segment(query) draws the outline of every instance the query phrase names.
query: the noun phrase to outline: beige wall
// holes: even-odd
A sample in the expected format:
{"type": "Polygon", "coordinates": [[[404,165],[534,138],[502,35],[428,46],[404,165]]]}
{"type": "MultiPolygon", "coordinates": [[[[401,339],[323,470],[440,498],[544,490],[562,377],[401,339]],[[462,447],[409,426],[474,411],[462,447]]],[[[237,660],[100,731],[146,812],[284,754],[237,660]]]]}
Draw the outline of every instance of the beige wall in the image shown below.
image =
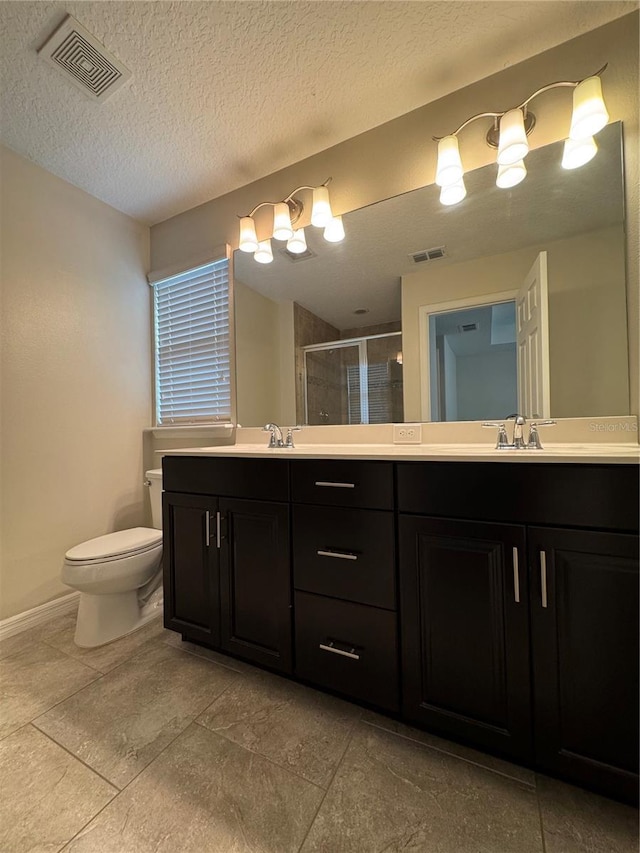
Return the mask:
{"type": "Polygon", "coordinates": [[[262,425],[279,417],[279,311],[276,303],[236,280],[234,284],[235,294],[236,336],[237,414],[238,422],[244,426],[262,425]]]}
{"type": "Polygon", "coordinates": [[[624,283],[624,234],[620,226],[616,226],[560,241],[536,245],[513,252],[451,265],[428,267],[402,278],[402,311],[405,421],[422,420],[419,307],[496,293],[519,290],[538,253],[545,249],[548,253],[549,310],[550,322],[549,340],[551,387],[551,413],[553,417],[572,417],[629,414],[629,389],[627,367],[628,351],[625,331],[627,323],[624,283]]]}
{"type": "MultiPolygon", "coordinates": [[[[518,103],[539,87],[557,79],[580,79],[608,62],[603,84],[611,121],[622,120],[624,124],[626,171],[628,299],[632,412],[638,413],[639,244],[638,93],[638,13],[631,14],[439,100],[254,183],[154,226],[151,233],[152,267],[158,269],[211,250],[212,245],[224,242],[237,246],[237,217],[265,199],[283,197],[300,184],[317,184],[332,176],[331,194],[334,212],[339,214],[434,182],[436,150],[430,136],[446,134],[474,113],[518,103]]],[[[566,137],[571,99],[567,90],[558,89],[536,101],[537,126],[530,140],[533,149],[566,137]]],[[[494,163],[495,153],[484,144],[485,125],[479,122],[466,129],[461,139],[461,151],[467,170],[494,163]]],[[[259,237],[265,235],[260,220],[259,237]]]]}
{"type": "Polygon", "coordinates": [[[145,522],[141,430],[150,423],[150,290],[144,278],[148,267],[148,229],[8,150],[0,148],[2,284],[1,351],[1,511],[0,618],[6,618],[70,591],[58,581],[64,551],[86,539],[145,522]]]}

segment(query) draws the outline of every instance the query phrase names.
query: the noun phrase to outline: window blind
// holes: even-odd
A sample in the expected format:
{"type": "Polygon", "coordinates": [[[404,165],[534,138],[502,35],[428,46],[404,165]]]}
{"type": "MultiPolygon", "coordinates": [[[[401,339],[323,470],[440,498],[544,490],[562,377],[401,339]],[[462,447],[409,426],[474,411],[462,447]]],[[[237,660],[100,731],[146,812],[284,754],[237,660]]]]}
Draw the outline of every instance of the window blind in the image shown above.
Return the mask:
{"type": "Polygon", "coordinates": [[[231,417],[229,298],[229,261],[225,258],[154,283],[155,361],[156,397],[156,421],[158,425],[229,422],[231,417]]]}

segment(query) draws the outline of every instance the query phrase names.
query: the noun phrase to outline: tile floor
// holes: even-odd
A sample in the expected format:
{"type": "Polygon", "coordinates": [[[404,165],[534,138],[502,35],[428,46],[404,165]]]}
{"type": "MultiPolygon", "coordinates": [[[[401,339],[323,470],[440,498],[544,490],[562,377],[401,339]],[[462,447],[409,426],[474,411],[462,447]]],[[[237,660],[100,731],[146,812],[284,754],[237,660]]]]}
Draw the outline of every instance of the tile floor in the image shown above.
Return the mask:
{"type": "Polygon", "coordinates": [[[627,807],[454,744],[196,646],[163,629],[159,620],[127,638],[97,650],[81,650],[73,645],[74,616],[66,616],[0,643],[0,853],[151,853],[470,853],[635,853],[638,849],[638,812],[627,807]]]}

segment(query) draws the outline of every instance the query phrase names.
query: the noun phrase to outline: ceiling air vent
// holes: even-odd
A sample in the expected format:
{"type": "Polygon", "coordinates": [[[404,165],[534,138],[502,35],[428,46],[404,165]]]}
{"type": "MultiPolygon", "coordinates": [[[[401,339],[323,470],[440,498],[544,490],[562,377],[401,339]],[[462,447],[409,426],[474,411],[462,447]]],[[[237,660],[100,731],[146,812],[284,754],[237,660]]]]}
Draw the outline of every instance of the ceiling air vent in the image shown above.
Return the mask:
{"type": "Polygon", "coordinates": [[[459,334],[460,333],[464,333],[468,332],[477,331],[480,325],[476,322],[470,322],[472,323],[461,324],[456,327],[459,334]]]}
{"type": "Polygon", "coordinates": [[[441,246],[425,250],[423,250],[410,254],[410,256],[414,263],[422,263],[427,261],[431,261],[446,257],[446,246],[441,246]]]}
{"type": "Polygon", "coordinates": [[[316,256],[314,252],[313,252],[307,248],[304,252],[300,253],[294,253],[285,248],[281,253],[291,261],[294,262],[305,260],[316,256]]]}
{"type": "Polygon", "coordinates": [[[68,16],[38,52],[41,58],[64,73],[68,80],[94,100],[103,102],[130,78],[131,72],[118,60],[106,50],[104,46],[73,18],[68,16]]]}

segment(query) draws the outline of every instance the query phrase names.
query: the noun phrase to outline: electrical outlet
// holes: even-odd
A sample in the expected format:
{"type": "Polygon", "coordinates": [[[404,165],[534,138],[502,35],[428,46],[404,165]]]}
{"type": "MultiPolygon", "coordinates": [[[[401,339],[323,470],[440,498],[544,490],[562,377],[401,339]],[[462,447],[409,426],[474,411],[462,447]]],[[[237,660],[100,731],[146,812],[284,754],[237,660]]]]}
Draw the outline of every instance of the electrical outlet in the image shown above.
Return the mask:
{"type": "Polygon", "coordinates": [[[420,444],[422,440],[422,425],[418,423],[419,424],[393,424],[393,440],[394,444],[420,444]]]}

